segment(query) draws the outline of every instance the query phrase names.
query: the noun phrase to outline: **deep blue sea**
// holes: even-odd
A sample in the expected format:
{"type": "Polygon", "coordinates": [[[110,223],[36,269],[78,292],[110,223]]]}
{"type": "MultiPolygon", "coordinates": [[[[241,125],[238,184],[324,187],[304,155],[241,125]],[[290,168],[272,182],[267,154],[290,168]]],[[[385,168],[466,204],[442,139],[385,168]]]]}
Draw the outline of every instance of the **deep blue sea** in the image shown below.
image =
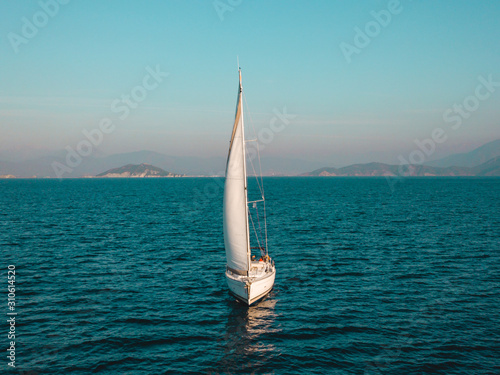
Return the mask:
{"type": "Polygon", "coordinates": [[[208,178],[134,179],[15,180],[0,180],[0,244],[3,294],[0,298],[2,321],[0,373],[39,374],[453,374],[500,374],[500,178],[404,178],[391,188],[384,178],[264,178],[267,202],[269,249],[277,268],[275,289],[265,300],[252,307],[243,306],[228,294],[224,276],[225,258],[222,229],[222,179],[208,178]],[[7,367],[7,265],[16,266],[16,370],[7,367]]]}

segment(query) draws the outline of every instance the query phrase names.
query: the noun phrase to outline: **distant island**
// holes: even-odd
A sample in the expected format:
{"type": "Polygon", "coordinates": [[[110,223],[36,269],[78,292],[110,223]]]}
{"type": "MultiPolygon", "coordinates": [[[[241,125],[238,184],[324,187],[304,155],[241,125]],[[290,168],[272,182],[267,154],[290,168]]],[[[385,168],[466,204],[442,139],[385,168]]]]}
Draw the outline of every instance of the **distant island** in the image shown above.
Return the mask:
{"type": "Polygon", "coordinates": [[[114,168],[106,171],[95,176],[97,177],[106,178],[149,178],[172,177],[183,177],[184,175],[172,173],[146,163],[140,164],[128,164],[124,166],[118,168],[114,168]]]}
{"type": "Polygon", "coordinates": [[[347,176],[359,177],[368,176],[413,176],[417,177],[426,176],[500,176],[500,157],[495,157],[488,161],[475,167],[434,167],[426,165],[392,165],[381,163],[356,164],[340,168],[331,168],[327,167],[318,169],[311,172],[301,174],[301,176],[336,176],[340,177],[347,176]]]}

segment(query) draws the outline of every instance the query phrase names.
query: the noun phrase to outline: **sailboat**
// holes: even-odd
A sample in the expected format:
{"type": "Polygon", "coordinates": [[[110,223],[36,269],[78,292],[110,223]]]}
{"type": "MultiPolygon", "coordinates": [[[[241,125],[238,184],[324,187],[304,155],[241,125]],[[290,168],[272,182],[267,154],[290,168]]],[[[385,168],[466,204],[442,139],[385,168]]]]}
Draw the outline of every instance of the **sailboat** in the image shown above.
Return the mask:
{"type": "Polygon", "coordinates": [[[242,98],[243,94],[241,74],[241,69],[238,67],[239,81],[235,119],[231,136],[227,160],[225,178],[223,206],[223,221],[224,239],[227,264],[225,273],[230,293],[245,304],[250,305],[265,297],[272,289],[274,284],[276,271],[274,262],[268,254],[267,243],[267,231],[265,217],[265,202],[262,178],[257,182],[261,193],[260,199],[248,202],[246,151],[246,145],[244,125],[242,98]],[[256,232],[253,218],[249,212],[249,203],[254,207],[262,204],[264,208],[265,239],[259,238],[256,232]],[[257,246],[251,248],[250,241],[250,235],[249,216],[256,235],[257,246]],[[260,259],[252,254],[252,249],[260,249],[260,259]]]}

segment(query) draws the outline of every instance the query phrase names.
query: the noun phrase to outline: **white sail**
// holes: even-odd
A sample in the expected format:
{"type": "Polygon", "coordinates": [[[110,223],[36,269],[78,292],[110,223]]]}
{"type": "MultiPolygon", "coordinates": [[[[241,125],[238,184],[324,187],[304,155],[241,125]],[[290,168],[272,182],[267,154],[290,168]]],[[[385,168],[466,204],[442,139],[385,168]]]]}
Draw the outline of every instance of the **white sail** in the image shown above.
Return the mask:
{"type": "Polygon", "coordinates": [[[248,226],[248,212],[246,186],[246,171],[244,137],[244,127],[242,105],[242,96],[241,73],[240,71],[238,96],[235,119],[229,150],[226,168],[226,174],[224,191],[223,212],[223,222],[224,236],[227,264],[230,271],[241,275],[247,275],[249,268],[249,249],[248,226]]]}

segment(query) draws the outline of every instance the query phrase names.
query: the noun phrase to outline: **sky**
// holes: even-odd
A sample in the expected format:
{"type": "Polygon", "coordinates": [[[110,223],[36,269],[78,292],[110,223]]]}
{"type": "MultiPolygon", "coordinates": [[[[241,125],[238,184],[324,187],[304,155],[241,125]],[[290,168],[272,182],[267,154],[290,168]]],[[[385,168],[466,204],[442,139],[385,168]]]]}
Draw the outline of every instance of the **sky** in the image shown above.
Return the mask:
{"type": "Polygon", "coordinates": [[[258,139],[263,155],[305,159],[337,167],[356,162],[380,161],[397,164],[399,155],[408,158],[420,143],[429,146],[425,157],[431,160],[456,152],[465,152],[499,137],[500,101],[500,4],[497,0],[470,1],[458,0],[392,0],[350,1],[344,0],[288,1],[266,0],[127,0],[32,0],[14,1],[0,0],[0,159],[22,159],[74,149],[90,134],[95,135],[91,154],[95,156],[142,150],[153,150],[167,155],[212,157],[226,155],[233,123],[238,79],[237,58],[242,69],[247,133],[258,139]]]}

